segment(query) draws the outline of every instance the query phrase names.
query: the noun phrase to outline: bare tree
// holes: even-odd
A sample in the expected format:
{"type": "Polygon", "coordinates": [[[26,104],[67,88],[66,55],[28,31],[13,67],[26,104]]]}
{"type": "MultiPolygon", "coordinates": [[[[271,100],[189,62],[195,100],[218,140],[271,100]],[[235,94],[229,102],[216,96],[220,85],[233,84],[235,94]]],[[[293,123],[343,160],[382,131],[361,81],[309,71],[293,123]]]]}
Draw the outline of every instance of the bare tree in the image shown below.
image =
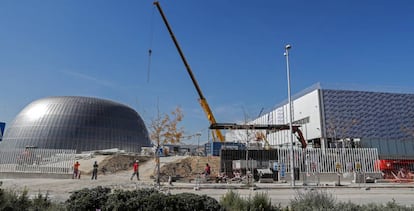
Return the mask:
{"type": "Polygon", "coordinates": [[[150,132],[150,137],[152,141],[156,144],[156,150],[155,155],[157,176],[156,181],[159,187],[160,183],[160,163],[159,152],[160,146],[169,143],[179,143],[184,133],[182,128],[178,128],[178,125],[182,120],[184,116],[180,108],[178,106],[175,110],[170,113],[170,115],[166,114],[161,114],[158,108],[157,111],[157,116],[152,120],[149,128],[150,132]]]}
{"type": "Polygon", "coordinates": [[[332,143],[336,143],[336,148],[338,148],[338,139],[342,139],[343,142],[345,146],[343,147],[352,147],[353,143],[352,144],[354,136],[350,132],[359,122],[359,120],[354,118],[350,119],[342,119],[340,120],[334,117],[328,120],[327,123],[326,129],[329,137],[332,139],[332,143]]]}
{"type": "Polygon", "coordinates": [[[162,145],[170,143],[172,144],[179,143],[183,137],[184,131],[182,127],[178,127],[178,124],[182,121],[184,116],[182,112],[180,107],[178,107],[169,114],[161,114],[158,109],[157,117],[152,120],[149,128],[150,132],[150,137],[152,141],[158,145],[162,145]]]}

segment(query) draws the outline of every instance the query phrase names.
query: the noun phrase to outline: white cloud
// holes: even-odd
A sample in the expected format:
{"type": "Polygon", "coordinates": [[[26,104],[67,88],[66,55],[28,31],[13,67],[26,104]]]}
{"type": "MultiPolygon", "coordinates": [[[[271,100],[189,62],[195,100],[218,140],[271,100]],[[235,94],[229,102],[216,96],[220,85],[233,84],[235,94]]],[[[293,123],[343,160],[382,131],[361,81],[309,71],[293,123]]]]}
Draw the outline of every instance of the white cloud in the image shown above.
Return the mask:
{"type": "Polygon", "coordinates": [[[103,80],[92,76],[77,72],[73,71],[69,71],[65,70],[60,72],[74,77],[77,78],[88,81],[92,82],[99,85],[108,87],[112,88],[116,88],[116,85],[109,81],[103,80]]]}

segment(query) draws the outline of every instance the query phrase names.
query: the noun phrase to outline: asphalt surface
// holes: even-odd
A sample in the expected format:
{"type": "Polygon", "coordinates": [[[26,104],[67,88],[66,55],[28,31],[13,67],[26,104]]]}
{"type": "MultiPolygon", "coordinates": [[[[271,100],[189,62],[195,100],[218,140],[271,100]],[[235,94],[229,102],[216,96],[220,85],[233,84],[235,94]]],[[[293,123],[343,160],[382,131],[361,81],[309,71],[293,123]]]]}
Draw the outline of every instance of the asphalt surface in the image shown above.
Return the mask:
{"type": "Polygon", "coordinates": [[[161,183],[161,186],[157,186],[152,180],[130,181],[130,171],[109,175],[102,175],[98,176],[98,180],[90,180],[90,176],[85,176],[78,180],[76,179],[0,179],[3,183],[2,188],[18,191],[28,189],[31,196],[35,196],[40,193],[44,194],[48,193],[49,197],[54,201],[64,202],[75,191],[84,188],[93,188],[99,186],[109,187],[115,189],[132,190],[138,188],[148,188],[155,187],[166,193],[170,193],[174,194],[178,193],[187,192],[210,196],[218,200],[229,190],[235,191],[243,197],[254,196],[255,193],[267,193],[271,199],[273,204],[279,204],[285,207],[296,196],[298,191],[313,191],[322,189],[327,191],[339,201],[347,202],[349,201],[357,204],[380,203],[384,204],[393,200],[400,205],[414,206],[414,184],[410,183],[404,183],[400,184],[396,183],[387,184],[383,183],[379,184],[375,183],[367,184],[342,183],[343,186],[335,186],[335,182],[320,183],[324,186],[303,186],[299,181],[294,188],[290,183],[255,183],[254,186],[246,186],[246,184],[238,183],[226,184],[228,183],[187,183],[173,182],[171,185],[167,183],[161,183]]]}
{"type": "Polygon", "coordinates": [[[273,204],[280,204],[284,206],[288,205],[290,201],[294,199],[298,192],[305,191],[325,190],[334,197],[337,201],[350,202],[357,204],[367,204],[371,203],[382,204],[395,200],[396,203],[407,206],[414,206],[414,184],[346,184],[340,187],[332,185],[333,186],[303,186],[300,184],[294,187],[289,184],[263,184],[257,183],[254,188],[249,188],[244,186],[226,185],[221,186],[213,184],[201,184],[198,189],[195,184],[192,185],[174,184],[176,187],[167,190],[172,193],[189,192],[200,194],[205,194],[219,200],[229,190],[237,191],[242,197],[254,196],[255,193],[266,193],[271,199],[273,204]]]}

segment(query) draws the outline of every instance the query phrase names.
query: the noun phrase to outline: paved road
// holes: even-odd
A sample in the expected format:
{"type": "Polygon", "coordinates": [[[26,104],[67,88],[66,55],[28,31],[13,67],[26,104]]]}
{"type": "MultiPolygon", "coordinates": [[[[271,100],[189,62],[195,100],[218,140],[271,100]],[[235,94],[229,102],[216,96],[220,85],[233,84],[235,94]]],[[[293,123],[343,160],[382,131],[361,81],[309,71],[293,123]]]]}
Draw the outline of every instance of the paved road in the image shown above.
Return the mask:
{"type": "MultiPolygon", "coordinates": [[[[83,177],[79,180],[65,179],[2,179],[3,183],[2,188],[17,190],[28,189],[30,195],[36,196],[39,193],[48,193],[51,198],[56,201],[65,201],[75,191],[84,188],[93,188],[97,186],[103,186],[118,189],[132,190],[137,188],[148,187],[155,187],[152,180],[130,181],[130,171],[126,171],[111,175],[104,175],[98,176],[98,180],[91,181],[89,176],[83,177]]],[[[346,202],[349,201],[359,204],[378,203],[385,203],[394,200],[399,204],[404,205],[414,205],[414,184],[346,184],[342,187],[336,187],[331,185],[320,187],[313,187],[315,189],[324,189],[333,195],[337,200],[346,202]]],[[[195,184],[187,183],[174,183],[172,187],[166,184],[162,185],[162,190],[173,193],[189,192],[199,194],[206,194],[218,200],[230,189],[236,191],[243,197],[253,196],[257,192],[265,192],[272,200],[273,204],[280,204],[283,206],[289,205],[290,200],[294,199],[296,192],[307,189],[310,190],[312,187],[307,187],[299,186],[292,189],[288,183],[279,184],[275,183],[268,184],[264,183],[256,184],[257,190],[246,189],[242,189],[243,184],[200,184],[200,190],[194,190],[195,184]]]]}
{"type": "MultiPolygon", "coordinates": [[[[327,191],[339,201],[347,202],[350,201],[356,204],[381,203],[385,204],[387,202],[394,200],[399,204],[409,206],[414,205],[414,188],[410,187],[372,187],[367,190],[363,187],[359,188],[360,187],[336,187],[334,188],[320,188],[327,191]]],[[[294,198],[298,191],[304,191],[304,188],[298,188],[294,189],[286,188],[274,188],[270,189],[258,189],[254,190],[246,189],[235,189],[232,191],[236,191],[243,197],[247,197],[252,196],[256,193],[264,192],[268,194],[272,201],[272,204],[280,204],[284,206],[288,205],[290,201],[294,198]]],[[[230,189],[213,189],[201,188],[200,190],[180,189],[173,189],[169,191],[172,193],[189,192],[208,195],[218,200],[230,189]]],[[[310,191],[309,187],[305,188],[310,191]]]]}

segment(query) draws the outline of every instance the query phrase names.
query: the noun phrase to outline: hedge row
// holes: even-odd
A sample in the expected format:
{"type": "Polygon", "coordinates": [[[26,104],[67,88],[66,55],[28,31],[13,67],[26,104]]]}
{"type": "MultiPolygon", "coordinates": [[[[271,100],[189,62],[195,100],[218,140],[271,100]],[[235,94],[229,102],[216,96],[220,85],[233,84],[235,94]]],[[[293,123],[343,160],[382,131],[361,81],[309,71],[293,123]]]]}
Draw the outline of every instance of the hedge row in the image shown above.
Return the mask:
{"type": "Polygon", "coordinates": [[[84,189],[74,192],[65,203],[52,203],[47,192],[46,195],[39,194],[33,198],[29,198],[27,189],[19,193],[12,190],[6,190],[0,189],[0,211],[24,210],[32,211],[43,210],[47,211],[56,210],[93,210],[91,211],[100,210],[120,210],[124,211],[133,210],[147,210],[172,211],[177,210],[181,211],[208,210],[221,211],[219,210],[238,211],[250,211],[259,210],[263,211],[298,210],[351,210],[355,211],[364,210],[414,210],[414,206],[408,207],[398,205],[394,200],[385,204],[373,204],[359,205],[348,202],[337,202],[335,198],[329,192],[319,189],[298,191],[290,202],[289,206],[282,208],[280,204],[276,206],[271,204],[270,197],[265,193],[256,193],[252,196],[244,198],[240,196],[237,192],[230,190],[222,197],[219,202],[213,198],[206,195],[199,195],[191,193],[184,193],[172,195],[160,192],[155,189],[140,189],[131,191],[125,190],[112,190],[101,186],[91,189],[84,189]]]}

